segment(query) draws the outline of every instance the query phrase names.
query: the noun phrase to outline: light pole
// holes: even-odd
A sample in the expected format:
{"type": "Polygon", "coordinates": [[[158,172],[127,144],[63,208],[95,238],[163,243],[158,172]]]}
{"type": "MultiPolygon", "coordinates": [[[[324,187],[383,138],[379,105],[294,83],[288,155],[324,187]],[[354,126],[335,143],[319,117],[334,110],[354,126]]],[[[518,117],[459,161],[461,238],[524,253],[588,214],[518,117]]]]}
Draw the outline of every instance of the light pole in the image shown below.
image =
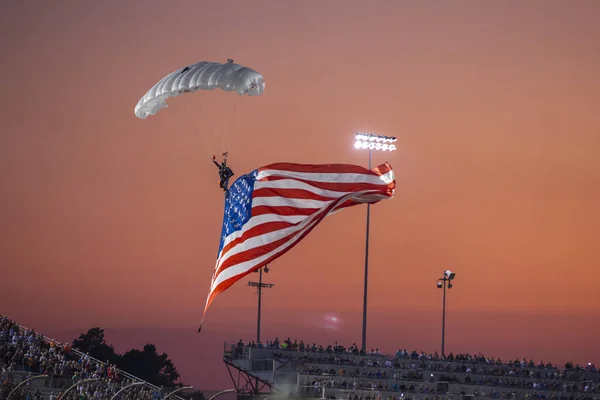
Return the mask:
{"type": "Polygon", "coordinates": [[[262,289],[267,289],[272,288],[276,285],[269,283],[263,283],[262,279],[263,273],[263,268],[265,273],[269,272],[268,266],[265,266],[254,272],[259,272],[259,282],[251,282],[253,281],[248,282],[248,286],[257,288],[258,299],[257,332],[257,342],[256,344],[260,343],[261,319],[262,295],[262,289]]]}
{"type": "MultiPolygon", "coordinates": [[[[393,143],[397,140],[396,137],[390,137],[381,135],[361,133],[356,133],[354,147],[357,149],[368,149],[368,168],[371,169],[372,157],[372,150],[387,151],[392,151],[396,150],[396,146],[393,143]]],[[[367,204],[366,228],[365,251],[364,278],[363,312],[362,331],[362,351],[366,353],[366,339],[367,317],[367,304],[368,282],[369,245],[370,215],[370,203],[367,204]]]]}
{"type": "Polygon", "coordinates": [[[454,280],[456,274],[449,270],[445,270],[442,278],[438,279],[437,284],[437,289],[443,289],[443,301],[442,324],[442,333],[441,350],[442,358],[445,358],[445,322],[446,300],[446,288],[451,289],[453,286],[451,281],[454,280]]]}

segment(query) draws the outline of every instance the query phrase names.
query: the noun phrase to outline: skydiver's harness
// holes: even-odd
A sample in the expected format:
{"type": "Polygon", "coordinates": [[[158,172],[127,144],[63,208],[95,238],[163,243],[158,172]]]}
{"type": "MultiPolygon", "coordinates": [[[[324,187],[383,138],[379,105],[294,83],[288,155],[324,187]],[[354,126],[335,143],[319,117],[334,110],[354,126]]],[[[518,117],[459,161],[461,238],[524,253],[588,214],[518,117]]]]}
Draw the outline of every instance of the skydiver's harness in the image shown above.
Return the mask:
{"type": "Polygon", "coordinates": [[[224,152],[223,155],[223,160],[220,165],[216,160],[216,156],[213,154],[212,160],[219,170],[219,187],[223,189],[227,194],[228,192],[229,180],[234,174],[232,170],[227,166],[227,162],[228,152],[224,152]]]}

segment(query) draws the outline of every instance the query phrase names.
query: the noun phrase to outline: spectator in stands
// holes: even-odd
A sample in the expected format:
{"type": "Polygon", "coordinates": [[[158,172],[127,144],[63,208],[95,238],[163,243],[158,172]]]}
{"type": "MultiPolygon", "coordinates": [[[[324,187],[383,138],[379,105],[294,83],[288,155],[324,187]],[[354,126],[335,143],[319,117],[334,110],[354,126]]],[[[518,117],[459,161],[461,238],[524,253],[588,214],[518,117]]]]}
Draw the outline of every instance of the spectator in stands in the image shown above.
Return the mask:
{"type": "Polygon", "coordinates": [[[438,353],[428,354],[424,352],[398,350],[394,356],[382,355],[376,348],[367,355],[357,357],[357,348],[355,344],[346,348],[337,343],[327,346],[305,346],[303,341],[288,339],[282,345],[278,345],[279,341],[267,342],[266,349],[272,352],[272,358],[301,361],[296,370],[300,375],[300,386],[311,390],[303,395],[322,397],[324,388],[328,399],[342,393],[344,399],[372,399],[382,396],[388,400],[414,400],[436,400],[448,399],[445,393],[462,394],[472,394],[477,397],[501,399],[600,400],[600,375],[592,363],[584,367],[567,363],[564,370],[559,370],[550,363],[535,364],[532,360],[519,359],[506,362],[480,354],[450,354],[442,359],[438,353]],[[431,394],[436,397],[426,397],[431,394]]]}
{"type": "MultiPolygon", "coordinates": [[[[37,375],[48,375],[46,379],[32,380],[23,385],[14,398],[18,400],[35,400],[45,398],[55,400],[62,395],[61,400],[72,400],[85,399],[94,400],[109,399],[123,387],[133,382],[131,379],[121,376],[121,372],[113,365],[106,365],[84,354],[73,352],[69,345],[61,344],[53,340],[47,340],[32,329],[24,329],[4,316],[0,316],[0,399],[6,399],[8,395],[19,383],[37,375]],[[77,385],[63,397],[65,390],[75,384],[77,385]],[[83,382],[86,378],[94,381],[83,382]]],[[[161,399],[160,391],[155,388],[140,385],[127,390],[122,399],[132,400],[161,399]]]]}

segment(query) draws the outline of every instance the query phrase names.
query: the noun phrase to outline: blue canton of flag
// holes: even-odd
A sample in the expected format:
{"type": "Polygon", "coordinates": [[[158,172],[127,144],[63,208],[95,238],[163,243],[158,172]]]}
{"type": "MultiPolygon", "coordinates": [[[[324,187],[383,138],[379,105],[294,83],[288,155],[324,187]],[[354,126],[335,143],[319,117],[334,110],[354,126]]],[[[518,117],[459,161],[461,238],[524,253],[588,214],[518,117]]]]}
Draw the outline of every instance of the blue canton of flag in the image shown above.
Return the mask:
{"type": "Polygon", "coordinates": [[[228,195],[225,202],[225,206],[224,215],[221,238],[217,258],[223,247],[224,241],[228,236],[235,232],[240,230],[245,223],[251,218],[252,202],[252,196],[257,175],[258,169],[248,174],[241,176],[230,186],[228,195]]]}

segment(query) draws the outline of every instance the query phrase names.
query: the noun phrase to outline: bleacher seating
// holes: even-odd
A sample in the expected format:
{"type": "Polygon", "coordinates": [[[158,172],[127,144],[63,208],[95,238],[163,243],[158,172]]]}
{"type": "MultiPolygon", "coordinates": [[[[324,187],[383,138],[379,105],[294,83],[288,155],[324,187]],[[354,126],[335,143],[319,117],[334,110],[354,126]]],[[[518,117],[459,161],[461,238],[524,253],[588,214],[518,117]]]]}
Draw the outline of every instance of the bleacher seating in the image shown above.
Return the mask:
{"type": "MultiPolygon", "coordinates": [[[[292,393],[303,398],[321,398],[359,400],[472,400],[476,399],[537,400],[600,400],[600,374],[592,364],[583,367],[567,363],[563,369],[552,365],[523,360],[504,361],[482,355],[458,354],[442,358],[438,354],[401,350],[393,354],[381,354],[376,348],[367,354],[361,353],[355,344],[346,348],[337,344],[326,346],[306,345],[301,341],[286,340],[280,343],[277,339],[264,345],[239,342],[228,347],[225,357],[229,359],[252,359],[247,365],[274,366],[261,361],[270,359],[292,371],[295,376],[295,387],[292,393]]],[[[110,399],[123,388],[133,383],[138,383],[117,395],[118,400],[156,400],[162,398],[165,392],[111,365],[107,364],[19,325],[0,315],[0,399],[4,399],[20,384],[24,382],[12,395],[11,400],[51,400],[110,399]]]]}
{"type": "Polygon", "coordinates": [[[356,400],[372,399],[405,400],[437,400],[485,398],[496,399],[600,400],[599,374],[594,365],[590,364],[585,367],[568,365],[561,369],[551,365],[522,360],[506,362],[481,355],[459,354],[443,358],[438,355],[399,350],[395,355],[383,355],[377,349],[362,355],[355,344],[346,348],[337,344],[326,346],[306,345],[302,342],[287,340],[281,343],[277,340],[261,344],[239,342],[226,357],[283,360],[294,360],[298,362],[296,392],[300,397],[337,398],[356,400]]]}
{"type": "MultiPolygon", "coordinates": [[[[8,395],[16,388],[10,400],[78,400],[83,399],[98,400],[110,399],[117,393],[119,400],[160,400],[164,394],[162,390],[123,371],[118,370],[114,365],[106,364],[74,349],[67,344],[63,344],[23,327],[3,316],[0,316],[0,399],[7,399],[8,395]],[[118,393],[122,389],[133,383],[137,384],[118,393]]],[[[178,395],[170,398],[182,400],[178,395]]]]}

